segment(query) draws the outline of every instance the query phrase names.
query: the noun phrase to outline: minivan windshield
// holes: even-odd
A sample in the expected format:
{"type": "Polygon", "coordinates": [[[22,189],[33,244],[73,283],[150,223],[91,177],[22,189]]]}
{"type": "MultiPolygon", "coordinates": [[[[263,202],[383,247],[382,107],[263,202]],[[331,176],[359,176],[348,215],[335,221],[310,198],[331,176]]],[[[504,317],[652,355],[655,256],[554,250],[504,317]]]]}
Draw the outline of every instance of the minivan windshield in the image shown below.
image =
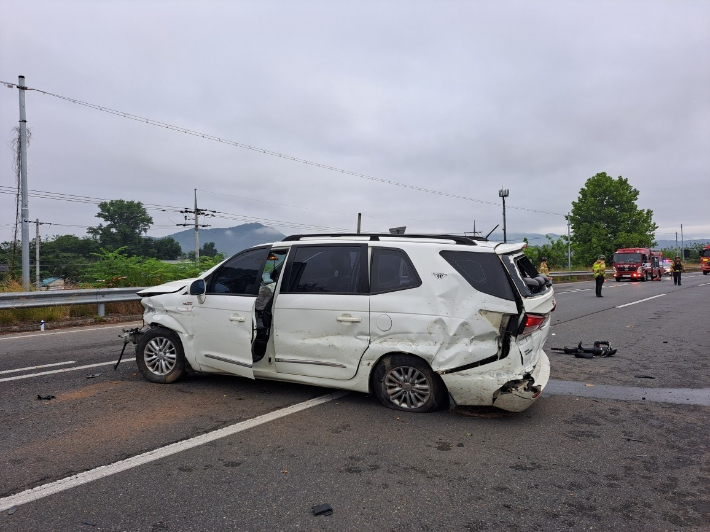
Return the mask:
{"type": "Polygon", "coordinates": [[[640,263],[642,259],[640,253],[616,253],[614,256],[614,263],[640,263]]]}

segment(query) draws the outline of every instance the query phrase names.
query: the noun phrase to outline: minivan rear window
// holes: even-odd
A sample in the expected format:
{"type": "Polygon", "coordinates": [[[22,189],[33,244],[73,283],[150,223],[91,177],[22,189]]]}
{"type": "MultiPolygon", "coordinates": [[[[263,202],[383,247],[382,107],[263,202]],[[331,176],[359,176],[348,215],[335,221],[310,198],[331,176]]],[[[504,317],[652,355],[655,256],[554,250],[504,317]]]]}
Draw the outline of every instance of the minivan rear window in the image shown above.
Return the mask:
{"type": "Polygon", "coordinates": [[[457,272],[461,274],[472,287],[481,292],[503,299],[514,301],[515,297],[507,275],[497,254],[491,253],[481,253],[462,251],[441,251],[440,254],[457,272]]]}
{"type": "Polygon", "coordinates": [[[524,297],[534,296],[549,290],[551,285],[545,276],[540,274],[527,256],[520,252],[519,253],[502,255],[502,259],[521,295],[524,297]]]}

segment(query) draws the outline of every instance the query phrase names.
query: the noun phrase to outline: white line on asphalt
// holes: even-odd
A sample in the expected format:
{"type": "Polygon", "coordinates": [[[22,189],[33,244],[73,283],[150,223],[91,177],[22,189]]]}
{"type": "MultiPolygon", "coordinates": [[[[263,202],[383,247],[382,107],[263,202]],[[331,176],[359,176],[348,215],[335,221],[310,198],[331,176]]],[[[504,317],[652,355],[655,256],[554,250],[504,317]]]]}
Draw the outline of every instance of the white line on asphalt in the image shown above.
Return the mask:
{"type": "Polygon", "coordinates": [[[65,362],[60,362],[35,366],[22,368],[8,370],[4,370],[0,371],[0,374],[4,374],[9,373],[24,371],[37,369],[62,365],[75,364],[77,361],[67,361],[65,362]]]}
{"type": "Polygon", "coordinates": [[[615,307],[617,308],[622,308],[639,303],[651,300],[656,298],[665,296],[667,294],[658,294],[660,295],[653,296],[633,302],[622,305],[619,305],[615,307]]]}
{"type": "MultiPolygon", "coordinates": [[[[96,367],[111,365],[115,364],[115,362],[104,362],[102,363],[98,363],[56,370],[47,371],[11,377],[4,378],[0,379],[0,382],[4,382],[52,374],[74,371],[96,367]]],[[[122,363],[134,361],[132,357],[121,361],[122,363]]]]}
{"type": "Polygon", "coordinates": [[[109,325],[97,327],[92,327],[88,328],[84,327],[77,327],[66,330],[54,331],[42,331],[44,332],[36,331],[34,334],[28,333],[20,335],[9,336],[3,335],[0,336],[0,341],[5,340],[29,338],[34,338],[40,336],[51,336],[61,334],[65,334],[88,331],[92,331],[122,327],[128,327],[133,324],[142,322],[127,322],[120,325],[109,325]]]}
{"type": "Polygon", "coordinates": [[[66,490],[140,466],[169,456],[249,429],[268,422],[345,396],[349,392],[341,391],[319,397],[248,420],[157,449],[111,464],[103,466],[68,477],[0,499],[0,512],[6,511],[14,506],[25,504],[45,497],[66,490]]]}

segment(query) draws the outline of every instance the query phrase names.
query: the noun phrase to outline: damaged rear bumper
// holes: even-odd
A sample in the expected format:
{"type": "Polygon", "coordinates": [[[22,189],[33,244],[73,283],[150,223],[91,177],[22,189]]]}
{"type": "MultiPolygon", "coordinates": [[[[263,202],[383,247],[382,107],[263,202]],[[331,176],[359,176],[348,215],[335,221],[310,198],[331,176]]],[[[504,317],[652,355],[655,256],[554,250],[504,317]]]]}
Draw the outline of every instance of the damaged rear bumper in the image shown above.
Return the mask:
{"type": "Polygon", "coordinates": [[[494,406],[508,411],[519,412],[525,410],[535,401],[549,381],[550,371],[549,359],[545,353],[541,351],[539,358],[534,368],[528,373],[512,371],[511,367],[501,367],[495,370],[488,365],[455,373],[440,374],[447,388],[452,401],[457,406],[494,406]]]}

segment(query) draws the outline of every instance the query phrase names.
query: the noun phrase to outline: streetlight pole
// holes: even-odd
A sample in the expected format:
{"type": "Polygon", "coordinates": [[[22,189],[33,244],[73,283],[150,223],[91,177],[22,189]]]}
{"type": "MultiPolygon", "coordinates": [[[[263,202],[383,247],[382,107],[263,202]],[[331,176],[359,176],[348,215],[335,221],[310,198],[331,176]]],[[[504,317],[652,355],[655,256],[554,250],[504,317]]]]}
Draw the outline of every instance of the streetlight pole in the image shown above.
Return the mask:
{"type": "Polygon", "coordinates": [[[502,199],[503,211],[503,229],[504,243],[508,243],[507,242],[506,219],[505,198],[509,196],[509,189],[499,189],[499,195],[502,199]]]}

